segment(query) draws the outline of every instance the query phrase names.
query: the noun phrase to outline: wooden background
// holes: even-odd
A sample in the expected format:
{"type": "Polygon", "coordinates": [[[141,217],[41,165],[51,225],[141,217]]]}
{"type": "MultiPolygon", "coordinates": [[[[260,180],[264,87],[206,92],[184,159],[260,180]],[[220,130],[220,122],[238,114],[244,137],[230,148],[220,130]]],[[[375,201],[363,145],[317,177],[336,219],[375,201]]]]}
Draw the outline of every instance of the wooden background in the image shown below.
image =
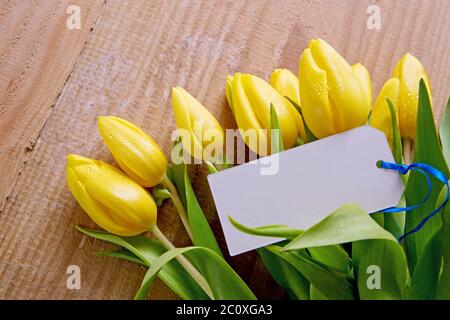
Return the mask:
{"type": "MultiPolygon", "coordinates": [[[[156,139],[168,155],[171,144],[170,134],[175,127],[170,102],[170,88],[175,85],[181,85],[191,92],[217,117],[224,127],[235,128],[235,123],[227,106],[224,93],[225,75],[240,71],[253,73],[267,78],[274,67],[286,67],[296,72],[299,55],[311,37],[321,37],[328,41],[352,63],[360,61],[367,66],[372,76],[375,96],[390,75],[397,60],[408,50],[417,56],[425,66],[431,79],[435,116],[438,121],[449,92],[450,62],[450,0],[323,1],[302,0],[246,1],[162,1],[2,0],[0,7],[0,299],[24,298],[29,299],[104,299],[133,298],[145,272],[144,268],[131,263],[95,256],[94,252],[111,247],[105,243],[86,238],[74,230],[73,224],[95,227],[73,199],[65,183],[65,154],[75,153],[111,161],[111,157],[101,142],[96,126],[96,116],[110,114],[124,117],[136,123],[156,139]],[[66,267],[72,263],[81,267],[81,290],[69,290],[66,286],[66,267]],[[69,30],[66,26],[67,8],[71,3],[81,7],[81,30],[69,30]],[[367,8],[371,3],[381,7],[381,30],[369,30],[366,26],[367,8]]],[[[284,298],[283,292],[273,283],[254,253],[232,258],[231,263],[247,282],[259,298],[284,298]]],[[[167,202],[159,214],[159,225],[178,246],[190,244],[171,205],[167,202]]],[[[206,168],[196,167],[192,174],[194,188],[215,229],[220,234],[220,229],[205,177],[206,168]]],[[[150,298],[176,298],[162,283],[158,282],[152,288],[150,298]]]]}

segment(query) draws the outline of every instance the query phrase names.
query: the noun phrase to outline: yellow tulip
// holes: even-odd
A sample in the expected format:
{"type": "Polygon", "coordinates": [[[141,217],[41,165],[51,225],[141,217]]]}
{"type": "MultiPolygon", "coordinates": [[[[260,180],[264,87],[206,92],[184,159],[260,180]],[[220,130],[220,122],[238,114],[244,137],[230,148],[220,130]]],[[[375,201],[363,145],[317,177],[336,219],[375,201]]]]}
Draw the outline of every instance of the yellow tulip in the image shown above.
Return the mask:
{"type": "Polygon", "coordinates": [[[393,143],[393,133],[391,116],[386,100],[386,98],[390,99],[397,111],[398,109],[399,94],[400,88],[400,80],[396,78],[392,78],[385,83],[375,101],[374,106],[372,110],[371,121],[371,125],[376,128],[384,132],[389,143],[392,149],[393,143]]]}
{"type": "Polygon", "coordinates": [[[351,129],[365,124],[371,107],[372,93],[371,83],[369,74],[365,67],[360,64],[351,65],[327,43],[321,39],[315,39],[310,41],[308,48],[304,50],[300,58],[299,67],[300,100],[304,119],[309,128],[316,137],[321,138],[351,129]]]}
{"type": "Polygon", "coordinates": [[[231,98],[231,90],[233,78],[233,76],[227,75],[226,80],[226,98],[229,105],[234,115],[233,106],[231,98]]]}
{"type": "Polygon", "coordinates": [[[66,168],[67,178],[67,182],[70,190],[80,205],[94,221],[101,227],[111,233],[122,236],[133,236],[144,232],[156,225],[157,215],[157,208],[154,201],[144,188],[129,178],[119,170],[102,161],[95,160],[72,154],[67,157],[67,164],[66,168]]]}
{"type": "MultiPolygon", "coordinates": [[[[299,82],[297,77],[290,71],[286,69],[275,69],[270,77],[269,82],[279,93],[286,97],[287,97],[298,105],[300,105],[299,82]]],[[[299,134],[303,141],[306,141],[305,129],[304,126],[303,119],[299,112],[292,105],[292,112],[297,124],[299,134]]]]}
{"type": "Polygon", "coordinates": [[[297,124],[292,111],[292,106],[290,102],[272,86],[265,81],[258,77],[250,74],[235,73],[234,77],[227,77],[227,97],[229,102],[239,129],[242,136],[245,142],[253,152],[262,155],[268,155],[270,148],[270,130],[271,126],[270,115],[270,107],[272,103],[277,114],[279,124],[284,145],[286,149],[293,146],[298,136],[297,124]],[[252,139],[251,135],[246,134],[247,130],[255,130],[257,139],[252,139]]]}
{"type": "Polygon", "coordinates": [[[393,73],[393,78],[398,78],[400,82],[398,108],[399,125],[402,138],[414,139],[416,131],[416,124],[418,105],[418,91],[420,79],[423,78],[430,96],[430,102],[431,100],[431,88],[429,80],[424,68],[420,61],[411,54],[407,53],[398,61],[393,73]]]}
{"type": "MultiPolygon", "coordinates": [[[[86,158],[78,155],[70,154],[67,158],[66,172],[69,189],[80,205],[93,221],[108,232],[121,236],[134,236],[149,231],[163,244],[168,251],[175,248],[172,244],[156,225],[157,217],[157,207],[151,195],[141,186],[129,178],[119,170],[102,161],[86,158]]],[[[178,255],[176,259],[193,278],[211,299],[214,295],[208,283],[201,273],[182,255],[178,255]]]]}
{"type": "Polygon", "coordinates": [[[397,113],[401,137],[405,139],[414,139],[415,135],[418,103],[418,90],[420,79],[424,79],[428,92],[432,92],[429,82],[428,77],[421,63],[411,54],[407,53],[398,61],[393,73],[393,78],[387,81],[381,90],[375,102],[372,112],[371,121],[371,125],[383,131],[392,147],[392,126],[390,114],[388,107],[384,98],[388,98],[392,101],[397,113]]]}
{"type": "Polygon", "coordinates": [[[180,87],[174,87],[172,90],[172,104],[175,119],[178,129],[184,130],[188,137],[182,135],[182,141],[184,148],[190,155],[199,160],[204,160],[211,161],[218,160],[223,153],[224,135],[224,131],[214,116],[195,98],[184,89],[180,87]],[[211,154],[206,153],[210,150],[211,154]]]}
{"type": "Polygon", "coordinates": [[[271,85],[283,95],[289,98],[298,104],[300,104],[299,84],[298,79],[290,70],[284,69],[275,69],[272,73],[269,80],[270,85],[271,85]]]}
{"type": "Polygon", "coordinates": [[[98,127],[104,142],[112,154],[117,163],[126,174],[136,182],[145,187],[151,187],[160,183],[165,175],[167,168],[167,160],[158,144],[142,130],[133,124],[121,118],[110,116],[103,116],[98,118],[98,127]]]}

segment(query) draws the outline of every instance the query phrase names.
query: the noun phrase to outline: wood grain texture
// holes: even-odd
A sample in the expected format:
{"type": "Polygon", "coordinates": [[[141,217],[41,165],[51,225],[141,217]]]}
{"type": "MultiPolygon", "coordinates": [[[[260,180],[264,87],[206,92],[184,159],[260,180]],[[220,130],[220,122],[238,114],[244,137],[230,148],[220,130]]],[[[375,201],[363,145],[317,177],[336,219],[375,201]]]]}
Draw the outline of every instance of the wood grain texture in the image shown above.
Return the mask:
{"type": "Polygon", "coordinates": [[[91,27],[95,23],[102,1],[71,1],[67,0],[49,1],[1,1],[0,6],[0,129],[1,136],[0,145],[0,212],[11,190],[27,159],[27,153],[32,150],[57,98],[63,87],[85,43],[91,27]],[[81,13],[82,28],[78,30],[69,30],[66,26],[66,19],[70,16],[65,12],[70,4],[81,5],[84,9],[81,13]]]}
{"type": "MultiPolygon", "coordinates": [[[[81,1],[79,5],[91,22],[98,13],[98,22],[91,33],[89,24],[84,25],[77,39],[73,40],[59,21],[65,19],[65,1],[51,2],[37,6],[43,13],[33,13],[32,2],[2,3],[0,10],[1,43],[0,60],[0,71],[1,135],[0,195],[9,194],[0,217],[0,298],[125,299],[132,298],[146,270],[131,263],[95,256],[94,252],[112,247],[106,244],[83,236],[74,230],[73,224],[95,227],[76,203],[65,184],[65,154],[76,153],[113,162],[102,142],[96,128],[96,116],[109,114],[121,116],[138,124],[156,140],[168,155],[171,145],[170,134],[175,128],[170,102],[170,88],[175,85],[183,86],[200,100],[226,128],[235,128],[235,123],[226,104],[224,92],[225,76],[238,71],[254,73],[266,78],[275,67],[286,67],[296,72],[299,54],[312,37],[321,37],[328,41],[352,63],[363,62],[371,72],[375,94],[389,77],[397,60],[408,50],[418,57],[427,69],[433,87],[435,116],[439,117],[449,90],[450,71],[449,6],[447,0],[411,1],[304,1],[292,0],[256,1],[130,1],[108,0],[103,6],[81,1]],[[366,27],[367,7],[374,2],[381,7],[382,26],[381,30],[370,30],[366,27]],[[82,279],[81,290],[68,290],[66,286],[66,267],[72,264],[80,266],[82,279]],[[21,148],[31,139],[36,139],[35,145],[27,153],[27,162],[22,166],[21,148]],[[81,34],[88,36],[77,63],[73,66],[80,48],[81,34]],[[66,39],[68,48],[54,47],[58,39],[66,39]],[[18,31],[25,21],[30,21],[22,33],[18,31]],[[47,32],[40,31],[41,24],[47,25],[47,32]],[[59,97],[53,108],[49,109],[58,93],[59,97]],[[61,86],[70,70],[70,79],[61,86]],[[43,37],[36,46],[35,38],[43,37]],[[32,61],[27,69],[24,62],[32,61]],[[19,42],[13,42],[19,33],[19,42]]],[[[229,260],[260,298],[284,298],[284,294],[267,275],[261,262],[253,252],[229,260]]],[[[220,239],[221,246],[225,246],[207,182],[205,168],[197,166],[191,172],[192,182],[199,199],[220,239]]],[[[159,227],[178,245],[188,245],[188,239],[170,203],[165,203],[159,213],[159,227]]],[[[176,298],[160,281],[152,287],[150,298],[176,298]]]]}

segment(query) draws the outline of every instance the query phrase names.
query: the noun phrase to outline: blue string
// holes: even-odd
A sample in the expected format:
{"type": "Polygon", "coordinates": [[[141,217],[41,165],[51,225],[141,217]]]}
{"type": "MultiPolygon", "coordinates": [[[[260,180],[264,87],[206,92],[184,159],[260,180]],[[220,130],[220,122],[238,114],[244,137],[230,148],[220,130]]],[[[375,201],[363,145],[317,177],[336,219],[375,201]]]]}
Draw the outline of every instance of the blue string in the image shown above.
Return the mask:
{"type": "Polygon", "coordinates": [[[450,196],[450,189],[447,178],[442,172],[435,168],[427,164],[423,163],[413,163],[410,165],[400,164],[387,162],[380,160],[377,164],[380,168],[398,171],[399,173],[403,175],[407,174],[410,170],[419,172],[425,176],[427,180],[428,186],[428,193],[422,201],[417,204],[412,206],[402,207],[390,207],[379,211],[379,212],[390,213],[408,211],[416,209],[422,205],[428,200],[431,195],[432,191],[432,185],[431,180],[429,175],[431,175],[446,185],[447,189],[446,199],[441,203],[439,207],[425,217],[416,227],[402,235],[398,240],[400,242],[407,236],[420,230],[424,226],[426,222],[440,211],[441,211],[448,201],[450,196]]]}

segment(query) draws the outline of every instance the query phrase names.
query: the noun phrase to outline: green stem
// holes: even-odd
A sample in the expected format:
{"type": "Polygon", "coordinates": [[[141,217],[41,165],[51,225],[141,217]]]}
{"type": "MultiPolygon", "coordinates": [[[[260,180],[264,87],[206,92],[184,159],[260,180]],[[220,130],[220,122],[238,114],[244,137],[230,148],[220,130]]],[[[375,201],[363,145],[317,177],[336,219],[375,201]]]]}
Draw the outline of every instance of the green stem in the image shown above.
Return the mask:
{"type": "MultiPolygon", "coordinates": [[[[214,300],[214,296],[210,287],[208,283],[201,273],[182,255],[178,255],[176,258],[181,265],[192,277],[208,296],[210,299],[214,300]]],[[[150,230],[155,237],[160,241],[167,250],[175,249],[175,246],[167,238],[155,224],[150,230]]]]}
{"type": "Polygon", "coordinates": [[[406,138],[404,139],[403,140],[403,153],[404,159],[406,163],[406,164],[410,164],[412,160],[411,157],[411,147],[412,143],[411,139],[407,138],[406,138]]]}
{"type": "Polygon", "coordinates": [[[217,165],[210,161],[206,161],[206,160],[204,161],[208,168],[209,173],[218,173],[216,172],[220,171],[217,166],[217,165]]]}
{"type": "Polygon", "coordinates": [[[223,154],[223,158],[219,161],[212,161],[204,160],[204,162],[208,167],[209,172],[212,173],[216,173],[223,170],[233,167],[233,165],[231,161],[229,164],[227,156],[223,154]]]}
{"type": "Polygon", "coordinates": [[[169,191],[171,200],[172,200],[175,207],[176,208],[182,222],[191,240],[193,241],[193,239],[192,232],[190,227],[188,218],[187,213],[181,200],[178,193],[177,189],[167,176],[168,175],[165,175],[162,181],[162,185],[169,191]]]}

